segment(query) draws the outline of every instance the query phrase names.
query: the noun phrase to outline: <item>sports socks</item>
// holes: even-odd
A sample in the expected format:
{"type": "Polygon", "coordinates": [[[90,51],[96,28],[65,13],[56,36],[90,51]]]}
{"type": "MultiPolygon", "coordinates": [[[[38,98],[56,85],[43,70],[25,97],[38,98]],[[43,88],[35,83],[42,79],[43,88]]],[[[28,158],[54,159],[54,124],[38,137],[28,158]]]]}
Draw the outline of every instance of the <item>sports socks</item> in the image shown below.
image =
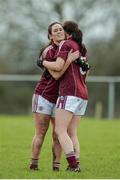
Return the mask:
{"type": "Polygon", "coordinates": [[[33,158],[31,159],[30,170],[38,170],[38,159],[35,159],[33,158]]]}
{"type": "Polygon", "coordinates": [[[38,165],[38,159],[36,159],[32,158],[31,163],[35,165],[38,165]]]}
{"type": "Polygon", "coordinates": [[[53,168],[52,166],[53,170],[54,171],[59,171],[60,165],[60,163],[58,162],[53,162],[53,168]]]}
{"type": "Polygon", "coordinates": [[[68,162],[70,168],[76,168],[77,167],[77,163],[75,154],[76,153],[72,152],[68,154],[66,154],[66,158],[68,162]]]}

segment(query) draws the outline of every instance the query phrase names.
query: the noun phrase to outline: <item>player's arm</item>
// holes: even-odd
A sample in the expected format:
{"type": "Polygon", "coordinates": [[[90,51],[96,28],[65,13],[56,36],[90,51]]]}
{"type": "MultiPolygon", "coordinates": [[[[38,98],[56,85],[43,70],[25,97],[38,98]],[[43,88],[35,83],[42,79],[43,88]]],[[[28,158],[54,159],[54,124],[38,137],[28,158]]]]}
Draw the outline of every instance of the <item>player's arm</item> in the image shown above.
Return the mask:
{"type": "Polygon", "coordinates": [[[68,52],[70,52],[66,50],[67,46],[66,47],[66,42],[61,42],[59,45],[59,49],[57,54],[57,58],[56,61],[52,62],[45,61],[43,62],[43,66],[50,70],[55,71],[61,71],[63,69],[65,62],[67,58],[68,52]]]}
{"type": "Polygon", "coordinates": [[[62,70],[65,63],[65,61],[60,57],[59,57],[55,60],[57,61],[51,62],[44,60],[43,62],[43,66],[50,70],[55,71],[61,71],[62,70]]]}
{"type": "Polygon", "coordinates": [[[72,53],[72,49],[68,54],[68,56],[64,66],[62,70],[58,72],[59,71],[53,71],[49,69],[48,68],[49,73],[53,76],[54,79],[58,80],[64,73],[72,62],[76,60],[79,56],[79,51],[76,51],[72,53]]]}
{"type": "Polygon", "coordinates": [[[49,69],[48,70],[49,72],[55,80],[58,80],[64,73],[67,69],[69,67],[70,63],[71,62],[67,61],[66,62],[62,70],[60,71],[53,71],[49,69]]]}

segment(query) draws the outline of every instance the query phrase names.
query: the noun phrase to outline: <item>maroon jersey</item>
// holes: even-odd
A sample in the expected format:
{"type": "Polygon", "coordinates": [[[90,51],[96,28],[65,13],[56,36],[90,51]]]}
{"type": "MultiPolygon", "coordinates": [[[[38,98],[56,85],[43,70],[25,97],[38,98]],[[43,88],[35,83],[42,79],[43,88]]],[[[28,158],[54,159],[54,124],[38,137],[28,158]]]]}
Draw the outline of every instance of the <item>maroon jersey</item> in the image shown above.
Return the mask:
{"type": "MultiPolygon", "coordinates": [[[[50,75],[49,74],[49,78],[46,78],[44,71],[41,77],[40,81],[37,85],[35,89],[35,94],[41,95],[43,97],[48,100],[48,101],[52,103],[56,103],[58,96],[59,85],[59,81],[57,79],[57,81],[50,75]]],[[[57,56],[57,54],[59,47],[54,44],[52,45],[50,45],[43,51],[41,59],[46,59],[48,61],[55,61],[57,56]]]]}
{"type": "MultiPolygon", "coordinates": [[[[62,96],[66,96],[66,95],[79,97],[83,99],[88,99],[88,93],[85,81],[85,75],[82,75],[81,70],[80,72],[80,67],[74,62],[70,64],[70,65],[64,74],[61,78],[60,80],[59,91],[59,95],[62,96]]],[[[73,50],[73,52],[77,50],[81,51],[79,46],[74,40],[70,39],[65,41],[60,50],[58,53],[58,57],[60,57],[66,61],[68,53],[72,48],[73,50]]]]}

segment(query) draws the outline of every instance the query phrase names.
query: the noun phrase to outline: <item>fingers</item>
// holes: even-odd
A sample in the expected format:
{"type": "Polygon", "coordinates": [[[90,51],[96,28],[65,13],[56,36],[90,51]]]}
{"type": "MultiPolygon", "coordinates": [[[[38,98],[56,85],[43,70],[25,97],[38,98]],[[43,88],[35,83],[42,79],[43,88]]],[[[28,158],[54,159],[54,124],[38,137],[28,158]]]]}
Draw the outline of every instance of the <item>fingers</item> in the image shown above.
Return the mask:
{"type": "Polygon", "coordinates": [[[80,52],[78,50],[73,52],[73,49],[71,49],[68,54],[69,60],[74,61],[78,58],[79,58],[80,54],[80,52]]]}
{"type": "Polygon", "coordinates": [[[71,49],[70,51],[72,54],[73,50],[73,49],[71,49]]]}
{"type": "Polygon", "coordinates": [[[78,50],[74,52],[71,54],[78,56],[80,54],[78,50]]]}
{"type": "Polygon", "coordinates": [[[70,54],[68,55],[72,54],[73,50],[74,49],[71,49],[68,54],[70,54]]]}
{"type": "Polygon", "coordinates": [[[77,59],[79,56],[79,51],[75,51],[73,54],[75,59],[77,59]]]}

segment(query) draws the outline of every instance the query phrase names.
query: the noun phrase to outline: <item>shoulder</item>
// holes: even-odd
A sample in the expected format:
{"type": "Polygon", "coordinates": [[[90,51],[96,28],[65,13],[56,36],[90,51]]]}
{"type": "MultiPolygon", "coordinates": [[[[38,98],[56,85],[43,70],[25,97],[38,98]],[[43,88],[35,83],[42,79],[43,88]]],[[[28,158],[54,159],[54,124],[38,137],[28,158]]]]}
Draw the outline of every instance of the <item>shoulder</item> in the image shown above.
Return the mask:
{"type": "Polygon", "coordinates": [[[79,46],[77,42],[71,39],[67,39],[69,40],[66,40],[66,46],[73,48],[78,48],[79,46]]]}
{"type": "Polygon", "coordinates": [[[45,53],[54,48],[52,47],[54,46],[50,45],[48,46],[44,49],[43,53],[45,53]]]}
{"type": "Polygon", "coordinates": [[[69,40],[64,40],[60,42],[59,46],[59,50],[62,49],[63,50],[70,49],[70,45],[69,40]]]}
{"type": "Polygon", "coordinates": [[[42,53],[42,57],[45,58],[48,52],[52,49],[54,48],[52,47],[54,46],[50,45],[46,47],[42,53]]]}

